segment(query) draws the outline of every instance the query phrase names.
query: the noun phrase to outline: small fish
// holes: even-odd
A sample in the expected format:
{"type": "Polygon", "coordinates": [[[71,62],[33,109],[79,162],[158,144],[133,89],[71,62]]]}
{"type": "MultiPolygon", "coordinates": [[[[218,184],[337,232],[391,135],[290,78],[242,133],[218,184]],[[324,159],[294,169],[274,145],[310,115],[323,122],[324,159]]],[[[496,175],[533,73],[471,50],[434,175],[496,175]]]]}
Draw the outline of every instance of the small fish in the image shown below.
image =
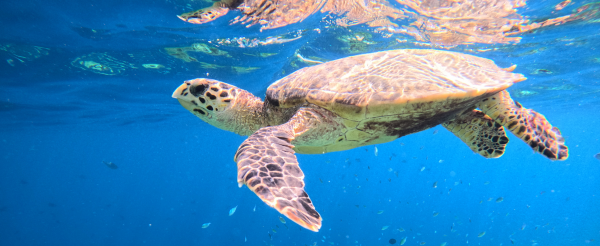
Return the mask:
{"type": "Polygon", "coordinates": [[[595,158],[599,160],[600,160],[600,153],[596,153],[598,154],[594,155],[595,158]]]}
{"type": "Polygon", "coordinates": [[[447,242],[443,242],[440,246],[446,246],[447,242]]]}
{"type": "Polygon", "coordinates": [[[376,147],[374,147],[374,152],[375,156],[378,156],[378,148],[376,147]]]}
{"type": "Polygon", "coordinates": [[[437,134],[439,131],[440,130],[434,130],[433,135],[437,134]]]}
{"type": "Polygon", "coordinates": [[[203,229],[209,227],[211,223],[204,223],[202,226],[203,229]]]}
{"type": "Polygon", "coordinates": [[[439,212],[435,212],[434,214],[433,212],[433,217],[435,217],[439,215],[439,212]]]}
{"type": "Polygon", "coordinates": [[[434,181],[433,188],[437,188],[437,186],[438,182],[436,181],[435,183],[434,181]]]}
{"type": "Polygon", "coordinates": [[[235,212],[237,208],[237,206],[229,210],[229,216],[232,216],[235,212]]]}
{"type": "Polygon", "coordinates": [[[491,182],[487,181],[483,184],[486,185],[491,184],[489,183],[491,182]]]}
{"type": "Polygon", "coordinates": [[[320,177],[319,179],[322,184],[323,182],[323,181],[320,177]]]}
{"type": "Polygon", "coordinates": [[[513,239],[510,239],[511,244],[515,244],[514,243],[513,239]]]}
{"type": "Polygon", "coordinates": [[[253,212],[257,211],[256,210],[256,204],[253,209],[253,212]]]}
{"type": "Polygon", "coordinates": [[[425,245],[426,243],[427,242],[424,241],[420,242],[420,245],[425,245]]]}
{"type": "Polygon", "coordinates": [[[399,228],[398,231],[403,232],[406,230],[402,228],[399,228]]]}
{"type": "Polygon", "coordinates": [[[400,242],[400,245],[404,245],[406,243],[407,237],[403,238],[400,242]]]}
{"type": "Polygon", "coordinates": [[[479,232],[478,237],[482,237],[487,233],[485,231],[480,233],[479,232]]]}
{"type": "Polygon", "coordinates": [[[384,210],[380,210],[376,213],[379,214],[385,213],[384,212],[384,210]]]}
{"type": "Polygon", "coordinates": [[[503,201],[503,197],[500,197],[496,199],[496,203],[502,202],[503,201]]]}
{"type": "Polygon", "coordinates": [[[425,170],[425,167],[422,167],[420,170],[421,172],[425,170]]]}
{"type": "Polygon", "coordinates": [[[389,228],[389,226],[383,226],[381,230],[385,230],[389,228]]]}
{"type": "Polygon", "coordinates": [[[521,230],[524,230],[526,228],[526,224],[523,224],[521,228],[521,230]]]}
{"type": "Polygon", "coordinates": [[[271,230],[275,233],[276,233],[278,232],[274,229],[271,230]]]}
{"type": "Polygon", "coordinates": [[[107,162],[103,161],[104,164],[111,169],[117,169],[118,167],[118,166],[111,162],[107,162]]]}
{"type": "Polygon", "coordinates": [[[280,216],[279,217],[279,221],[280,219],[281,223],[286,224],[286,223],[285,219],[280,216]]]}
{"type": "Polygon", "coordinates": [[[8,59],[6,60],[9,65],[14,67],[15,65],[15,63],[13,59],[8,59]]]}

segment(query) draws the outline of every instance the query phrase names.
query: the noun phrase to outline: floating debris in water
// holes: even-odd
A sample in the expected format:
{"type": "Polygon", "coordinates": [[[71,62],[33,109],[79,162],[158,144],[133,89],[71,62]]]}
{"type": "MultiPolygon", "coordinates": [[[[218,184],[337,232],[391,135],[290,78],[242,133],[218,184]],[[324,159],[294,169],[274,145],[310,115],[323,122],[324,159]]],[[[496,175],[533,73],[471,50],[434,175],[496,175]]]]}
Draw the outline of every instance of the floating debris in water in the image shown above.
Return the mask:
{"type": "Polygon", "coordinates": [[[383,226],[381,230],[385,230],[389,228],[389,226],[383,226]]]}
{"type": "Polygon", "coordinates": [[[435,183],[434,181],[433,188],[437,188],[437,186],[438,182],[436,181],[435,183]]]}
{"type": "Polygon", "coordinates": [[[496,199],[496,203],[502,202],[503,201],[503,197],[500,197],[496,199]]]}
{"type": "Polygon", "coordinates": [[[111,169],[117,169],[118,167],[118,166],[111,162],[107,162],[103,161],[104,164],[111,169]]]}
{"type": "Polygon", "coordinates": [[[211,223],[204,223],[202,226],[203,229],[209,227],[211,223]]]}
{"type": "Polygon", "coordinates": [[[384,210],[380,210],[376,213],[379,214],[385,213],[384,212],[384,210]]]}
{"type": "Polygon", "coordinates": [[[480,233],[479,232],[478,237],[482,237],[487,233],[485,231],[480,233]]]}
{"type": "Polygon", "coordinates": [[[232,216],[235,212],[237,208],[237,206],[229,210],[229,216],[232,216]]]}
{"type": "Polygon", "coordinates": [[[286,223],[285,219],[280,216],[279,217],[279,221],[280,219],[281,223],[286,224],[286,223]]]}
{"type": "Polygon", "coordinates": [[[406,243],[407,237],[403,238],[400,242],[400,245],[404,245],[406,243]]]}
{"type": "Polygon", "coordinates": [[[390,245],[391,244],[395,244],[397,242],[395,238],[394,240],[393,238],[389,240],[390,245]]]}

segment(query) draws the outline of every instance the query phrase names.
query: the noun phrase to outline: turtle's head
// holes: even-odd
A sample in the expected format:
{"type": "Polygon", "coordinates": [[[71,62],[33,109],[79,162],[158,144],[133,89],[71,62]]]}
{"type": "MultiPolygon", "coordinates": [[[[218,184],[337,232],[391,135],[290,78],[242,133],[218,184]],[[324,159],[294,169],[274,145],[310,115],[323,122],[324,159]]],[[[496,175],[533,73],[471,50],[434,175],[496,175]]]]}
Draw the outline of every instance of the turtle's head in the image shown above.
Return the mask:
{"type": "Polygon", "coordinates": [[[172,97],[178,99],[181,105],[195,115],[204,121],[212,125],[221,129],[231,131],[241,135],[249,135],[260,128],[263,124],[262,110],[263,103],[261,99],[256,97],[249,92],[228,84],[216,80],[201,78],[186,81],[174,91],[172,97]]]}

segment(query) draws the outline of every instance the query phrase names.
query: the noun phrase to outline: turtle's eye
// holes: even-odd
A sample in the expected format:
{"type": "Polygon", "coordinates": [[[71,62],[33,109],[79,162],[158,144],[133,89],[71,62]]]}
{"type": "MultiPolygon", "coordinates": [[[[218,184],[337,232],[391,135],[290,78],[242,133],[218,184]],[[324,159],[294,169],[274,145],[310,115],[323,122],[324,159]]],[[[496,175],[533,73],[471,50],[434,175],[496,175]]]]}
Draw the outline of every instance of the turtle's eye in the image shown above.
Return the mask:
{"type": "Polygon", "coordinates": [[[207,86],[203,84],[200,84],[196,85],[190,85],[189,90],[191,94],[197,97],[205,92],[207,88],[207,86]]]}

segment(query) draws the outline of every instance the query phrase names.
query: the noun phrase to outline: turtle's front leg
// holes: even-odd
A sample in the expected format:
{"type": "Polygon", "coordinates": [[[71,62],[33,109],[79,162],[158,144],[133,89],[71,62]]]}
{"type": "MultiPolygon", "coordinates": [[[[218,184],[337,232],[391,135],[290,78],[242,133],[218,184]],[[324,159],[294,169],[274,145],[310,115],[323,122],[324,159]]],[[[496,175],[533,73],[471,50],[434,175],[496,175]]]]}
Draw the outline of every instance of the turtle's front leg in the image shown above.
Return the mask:
{"type": "Polygon", "coordinates": [[[222,2],[214,2],[213,6],[193,11],[185,13],[178,15],[178,19],[179,18],[184,21],[195,24],[202,24],[210,22],[218,18],[227,14],[231,7],[222,2]]]}
{"type": "Polygon", "coordinates": [[[287,123],[281,125],[265,127],[260,129],[245,140],[238,149],[234,159],[238,166],[238,182],[240,187],[245,184],[266,203],[298,224],[313,231],[318,231],[321,226],[321,217],[315,208],[310,198],[304,190],[304,175],[299,166],[292,143],[293,140],[305,134],[304,139],[308,136],[312,137],[325,127],[337,123],[332,118],[333,114],[323,109],[301,108],[296,113],[287,123]]]}

